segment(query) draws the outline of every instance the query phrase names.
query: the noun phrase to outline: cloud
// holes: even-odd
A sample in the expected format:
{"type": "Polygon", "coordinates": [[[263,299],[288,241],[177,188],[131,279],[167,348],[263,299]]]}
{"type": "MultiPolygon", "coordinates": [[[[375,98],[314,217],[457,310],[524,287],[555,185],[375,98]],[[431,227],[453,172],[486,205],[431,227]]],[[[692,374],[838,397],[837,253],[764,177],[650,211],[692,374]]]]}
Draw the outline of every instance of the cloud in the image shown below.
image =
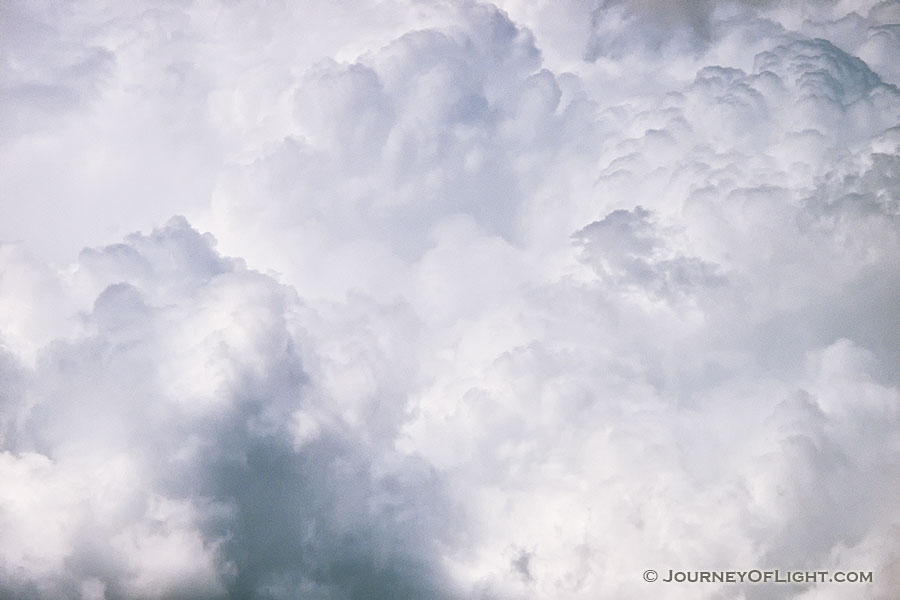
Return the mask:
{"type": "Polygon", "coordinates": [[[410,457],[393,457],[379,437],[368,442],[317,394],[304,367],[296,312],[298,300],[291,290],[216,253],[208,236],[201,236],[180,218],[146,236],[132,235],[122,244],[83,252],[72,285],[102,289],[90,309],[82,313],[83,333],[47,346],[19,384],[23,367],[11,365],[7,381],[13,395],[3,414],[15,415],[4,438],[3,467],[7,481],[2,506],[9,533],[4,541],[4,593],[45,596],[77,594],[78,590],[101,588],[108,597],[197,597],[242,596],[291,597],[300,589],[314,597],[439,597],[446,592],[430,549],[449,533],[442,482],[432,469],[410,457]]]}
{"type": "Polygon", "coordinates": [[[644,570],[872,570],[871,584],[668,586],[667,598],[889,598],[897,582],[899,373],[896,316],[899,117],[895,2],[533,2],[497,2],[310,2],[300,5],[146,2],[118,8],[89,2],[70,7],[4,6],[0,193],[0,481],[0,594],[13,598],[641,598],[665,584],[644,582],[644,570]]]}

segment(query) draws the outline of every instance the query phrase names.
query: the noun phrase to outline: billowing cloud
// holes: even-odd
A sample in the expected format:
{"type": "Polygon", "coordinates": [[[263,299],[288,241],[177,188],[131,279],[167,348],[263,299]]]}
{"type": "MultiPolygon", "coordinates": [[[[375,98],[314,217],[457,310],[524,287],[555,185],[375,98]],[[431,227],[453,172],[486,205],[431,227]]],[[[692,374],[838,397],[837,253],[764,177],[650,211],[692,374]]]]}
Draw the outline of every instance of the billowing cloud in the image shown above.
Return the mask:
{"type": "Polygon", "coordinates": [[[125,8],[94,2],[44,7],[15,1],[0,8],[0,115],[0,596],[25,599],[250,598],[646,598],[774,599],[889,598],[900,582],[900,458],[900,338],[897,325],[900,163],[899,11],[897,2],[636,1],[499,2],[134,3],[125,8]],[[780,569],[873,572],[869,584],[647,583],[641,574],[657,571],[780,569]]]}
{"type": "MultiPolygon", "coordinates": [[[[90,588],[109,597],[192,597],[245,596],[292,597],[300,590],[312,597],[439,597],[446,593],[434,549],[450,536],[450,501],[433,469],[412,457],[397,456],[378,439],[370,440],[316,389],[304,364],[299,301],[292,290],[219,254],[181,218],[147,236],[133,235],[124,243],[84,252],[68,286],[101,289],[92,306],[79,314],[80,333],[44,347],[31,370],[10,365],[3,458],[4,486],[4,590],[21,595],[71,596],[90,588]]],[[[382,414],[383,430],[396,426],[382,414]]],[[[366,433],[387,435],[375,426],[366,433]]]]}

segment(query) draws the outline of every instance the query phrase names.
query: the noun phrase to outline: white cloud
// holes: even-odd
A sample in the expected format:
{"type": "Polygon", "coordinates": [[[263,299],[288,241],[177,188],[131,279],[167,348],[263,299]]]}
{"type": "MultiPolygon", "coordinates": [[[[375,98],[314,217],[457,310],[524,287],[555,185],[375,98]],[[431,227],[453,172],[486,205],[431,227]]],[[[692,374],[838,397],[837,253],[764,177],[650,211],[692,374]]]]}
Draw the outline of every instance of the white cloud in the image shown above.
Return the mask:
{"type": "Polygon", "coordinates": [[[650,592],[673,598],[888,598],[898,581],[900,374],[896,320],[900,128],[896,2],[676,2],[644,1],[506,2],[138,3],[4,6],[0,145],[0,522],[0,594],[14,598],[643,598],[650,592]],[[676,586],[642,581],[647,568],[872,570],[872,584],[676,586]]]}

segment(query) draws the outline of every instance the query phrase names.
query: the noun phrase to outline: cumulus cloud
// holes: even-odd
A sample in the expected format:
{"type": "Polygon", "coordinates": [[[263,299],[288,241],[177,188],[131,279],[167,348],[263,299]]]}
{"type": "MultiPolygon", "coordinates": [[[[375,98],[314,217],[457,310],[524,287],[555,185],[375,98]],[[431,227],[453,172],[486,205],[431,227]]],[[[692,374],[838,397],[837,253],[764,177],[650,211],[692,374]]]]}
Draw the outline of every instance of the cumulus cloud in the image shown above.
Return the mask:
{"type": "MultiPolygon", "coordinates": [[[[83,252],[69,286],[101,289],[92,305],[80,313],[81,332],[47,345],[27,372],[10,364],[7,433],[4,437],[4,519],[10,535],[4,537],[4,589],[21,596],[70,596],[90,587],[109,597],[248,597],[294,597],[299,590],[310,597],[440,597],[446,593],[433,549],[450,537],[450,503],[434,470],[412,457],[398,456],[383,445],[380,429],[351,422],[315,388],[305,363],[299,301],[291,289],[220,255],[181,218],[147,236],[133,235],[125,243],[83,252]]],[[[393,427],[388,416],[380,414],[384,430],[393,427]]]]}
{"type": "Polygon", "coordinates": [[[12,598],[615,598],[887,599],[899,584],[900,338],[897,334],[900,107],[897,2],[631,1],[498,2],[135,3],[5,4],[1,10],[0,159],[0,595],[12,598]],[[641,576],[648,567],[661,571],[777,569],[872,571],[871,584],[648,584],[641,576]]]}

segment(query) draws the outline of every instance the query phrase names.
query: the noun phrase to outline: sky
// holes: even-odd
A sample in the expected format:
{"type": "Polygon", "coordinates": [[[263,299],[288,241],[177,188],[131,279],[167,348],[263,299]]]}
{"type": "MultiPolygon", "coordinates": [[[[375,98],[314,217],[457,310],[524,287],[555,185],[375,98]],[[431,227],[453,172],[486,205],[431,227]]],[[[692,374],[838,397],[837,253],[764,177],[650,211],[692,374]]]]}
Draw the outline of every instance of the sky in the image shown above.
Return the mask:
{"type": "Polygon", "coordinates": [[[559,600],[892,600],[900,582],[900,2],[868,0],[352,0],[83,0],[0,2],[0,596],[6,599],[559,600]],[[774,571],[871,572],[871,583],[664,583],[669,571],[774,571]]]}

